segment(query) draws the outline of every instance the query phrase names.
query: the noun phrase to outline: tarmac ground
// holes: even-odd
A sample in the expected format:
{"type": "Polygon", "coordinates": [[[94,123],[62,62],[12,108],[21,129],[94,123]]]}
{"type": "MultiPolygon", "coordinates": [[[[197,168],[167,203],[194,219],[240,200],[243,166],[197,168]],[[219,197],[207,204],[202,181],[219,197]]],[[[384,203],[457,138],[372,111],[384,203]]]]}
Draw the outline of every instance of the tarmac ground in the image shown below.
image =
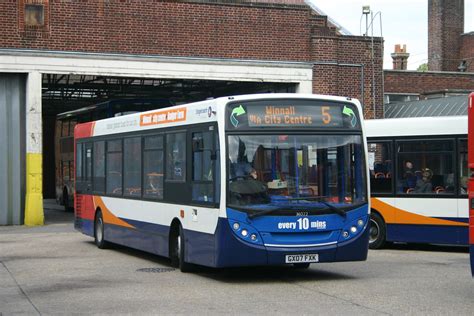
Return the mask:
{"type": "Polygon", "coordinates": [[[46,226],[32,228],[21,226],[0,227],[0,315],[25,314],[30,315],[82,314],[273,314],[361,314],[366,315],[393,314],[430,315],[437,314],[474,315],[474,279],[470,276],[468,247],[446,247],[426,245],[394,245],[389,248],[370,252],[366,262],[312,264],[308,270],[298,270],[291,267],[259,267],[232,269],[213,269],[200,267],[193,273],[183,273],[170,267],[169,259],[118,246],[105,250],[98,249],[91,238],[74,230],[72,224],[73,214],[65,212],[50,201],[45,201],[46,226]]]}

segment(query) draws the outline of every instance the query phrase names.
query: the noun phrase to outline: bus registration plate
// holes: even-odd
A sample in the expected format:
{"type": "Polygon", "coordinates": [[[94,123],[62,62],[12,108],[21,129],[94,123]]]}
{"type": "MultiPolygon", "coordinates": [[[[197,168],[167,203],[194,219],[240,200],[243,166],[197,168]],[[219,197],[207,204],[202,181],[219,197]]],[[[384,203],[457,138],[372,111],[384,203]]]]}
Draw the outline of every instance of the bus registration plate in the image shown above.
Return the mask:
{"type": "Polygon", "coordinates": [[[286,255],[285,258],[285,263],[310,263],[319,262],[319,258],[318,254],[298,254],[294,255],[286,255]]]}

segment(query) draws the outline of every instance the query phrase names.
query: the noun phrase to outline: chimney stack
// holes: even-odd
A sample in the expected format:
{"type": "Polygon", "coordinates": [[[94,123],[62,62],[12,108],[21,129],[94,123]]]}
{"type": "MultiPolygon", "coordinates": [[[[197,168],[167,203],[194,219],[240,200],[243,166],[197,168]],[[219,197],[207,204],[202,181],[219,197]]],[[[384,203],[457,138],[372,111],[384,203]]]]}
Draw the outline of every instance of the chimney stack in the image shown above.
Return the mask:
{"type": "Polygon", "coordinates": [[[396,44],[394,53],[390,54],[393,60],[393,69],[396,70],[406,70],[407,68],[407,61],[410,54],[406,52],[406,46],[404,43],[403,48],[400,44],[396,44]]]}
{"type": "Polygon", "coordinates": [[[458,67],[460,63],[460,59],[461,35],[464,31],[464,0],[428,0],[428,69],[431,71],[458,71],[458,67]]]}

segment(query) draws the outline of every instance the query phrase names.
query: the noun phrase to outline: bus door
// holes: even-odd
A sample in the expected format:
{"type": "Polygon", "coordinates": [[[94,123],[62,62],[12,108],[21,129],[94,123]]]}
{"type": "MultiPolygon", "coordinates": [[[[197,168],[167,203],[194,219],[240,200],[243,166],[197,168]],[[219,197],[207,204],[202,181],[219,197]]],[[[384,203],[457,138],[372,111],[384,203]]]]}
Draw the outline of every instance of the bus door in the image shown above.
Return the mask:
{"type": "Polygon", "coordinates": [[[85,143],[85,147],[84,154],[85,155],[84,160],[85,173],[84,174],[84,189],[86,194],[91,194],[92,190],[92,149],[93,145],[92,142],[87,142],[89,143],[85,143]]]}
{"type": "Polygon", "coordinates": [[[188,169],[187,156],[188,146],[187,131],[182,130],[170,132],[165,134],[165,164],[164,199],[172,203],[181,204],[189,204],[190,200],[190,184],[189,186],[191,176],[188,169]]]}
{"type": "Polygon", "coordinates": [[[220,173],[219,166],[219,159],[217,141],[217,126],[214,124],[207,124],[189,130],[190,143],[191,145],[189,149],[190,157],[188,167],[191,173],[191,194],[192,204],[199,204],[205,206],[215,205],[218,201],[218,192],[221,188],[214,185],[219,182],[220,173]]]}

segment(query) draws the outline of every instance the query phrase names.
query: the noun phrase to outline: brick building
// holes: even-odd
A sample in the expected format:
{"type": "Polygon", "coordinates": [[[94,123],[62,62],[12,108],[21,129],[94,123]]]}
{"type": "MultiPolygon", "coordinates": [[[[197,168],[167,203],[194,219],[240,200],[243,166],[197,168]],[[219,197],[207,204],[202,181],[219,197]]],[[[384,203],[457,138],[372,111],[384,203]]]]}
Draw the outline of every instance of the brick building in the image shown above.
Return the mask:
{"type": "Polygon", "coordinates": [[[384,70],[384,103],[409,101],[463,94],[467,95],[470,91],[474,91],[474,32],[464,33],[464,0],[428,0],[428,71],[406,71],[406,65],[409,55],[405,47],[396,46],[392,57],[394,61],[392,70],[384,70]]]}
{"type": "Polygon", "coordinates": [[[361,99],[367,117],[381,116],[383,95],[382,90],[382,67],[383,39],[346,35],[310,4],[302,0],[99,0],[70,1],[64,0],[8,0],[0,2],[0,126],[6,127],[0,135],[1,152],[10,153],[0,156],[0,170],[11,170],[0,182],[0,224],[22,224],[25,209],[34,215],[28,223],[34,225],[42,222],[42,197],[54,194],[54,169],[52,144],[55,114],[111,98],[136,96],[145,97],[166,97],[178,103],[231,94],[266,92],[287,92],[341,95],[361,99]]]}

